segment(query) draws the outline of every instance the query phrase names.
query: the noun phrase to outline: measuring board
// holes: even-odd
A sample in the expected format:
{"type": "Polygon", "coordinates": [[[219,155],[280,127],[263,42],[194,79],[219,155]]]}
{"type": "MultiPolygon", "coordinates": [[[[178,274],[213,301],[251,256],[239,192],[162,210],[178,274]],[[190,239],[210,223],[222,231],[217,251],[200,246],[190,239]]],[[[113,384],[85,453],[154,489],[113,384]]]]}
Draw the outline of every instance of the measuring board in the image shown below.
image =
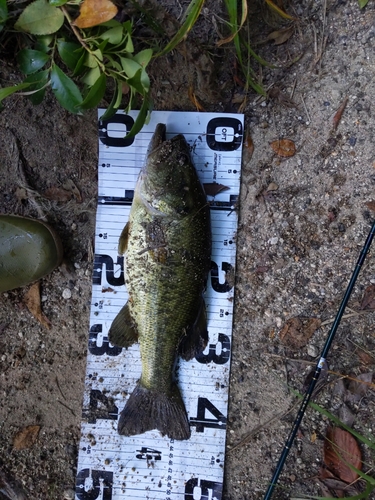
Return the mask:
{"type": "Polygon", "coordinates": [[[134,500],[138,499],[163,500],[218,500],[222,498],[233,308],[233,279],[236,250],[237,215],[235,207],[240,187],[241,157],[243,138],[243,115],[185,112],[153,112],[150,121],[134,139],[124,139],[134,122],[138,112],[127,114],[119,112],[108,120],[100,120],[105,110],[99,110],[99,134],[98,199],[89,340],[76,485],[76,500],[134,500]],[[117,420],[142,371],[138,343],[127,349],[111,345],[108,340],[108,332],[114,318],[127,300],[123,271],[124,257],[117,254],[118,239],[129,215],[135,184],[146,154],[147,148],[157,123],[166,123],[167,139],[179,133],[183,134],[191,148],[191,156],[202,183],[216,182],[230,188],[213,197],[208,195],[211,211],[212,240],[212,262],[205,295],[208,320],[209,342],[204,352],[189,362],[178,358],[178,383],[186,408],[192,432],[189,440],[179,441],[163,436],[156,430],[132,437],[120,436],[117,431],[117,420]]]}

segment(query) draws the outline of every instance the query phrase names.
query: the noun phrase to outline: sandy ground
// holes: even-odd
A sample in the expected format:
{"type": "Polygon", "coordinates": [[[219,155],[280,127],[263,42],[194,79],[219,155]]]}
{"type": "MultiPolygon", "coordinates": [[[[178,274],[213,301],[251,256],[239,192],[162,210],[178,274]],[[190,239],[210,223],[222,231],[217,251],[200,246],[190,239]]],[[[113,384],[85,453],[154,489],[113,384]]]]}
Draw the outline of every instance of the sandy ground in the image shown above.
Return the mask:
{"type": "MultiPolygon", "coordinates": [[[[227,453],[224,500],[261,500],[297,411],[291,388],[302,392],[304,381],[317,360],[373,220],[375,173],[374,131],[375,71],[375,3],[371,0],[362,11],[355,0],[290,2],[286,7],[299,18],[290,40],[276,46],[266,36],[281,26],[274,16],[253,14],[253,48],[279,68],[262,70],[263,85],[271,92],[266,101],[250,91],[245,109],[246,125],[254,145],[254,154],[244,160],[239,210],[238,253],[227,453]],[[285,336],[285,323],[296,316],[305,322],[317,317],[323,324],[307,339],[306,328],[285,336]],[[278,156],[269,144],[278,139],[293,140],[297,153],[287,158],[278,156]],[[334,116],[347,97],[347,106],[335,131],[334,116]]],[[[39,217],[33,199],[62,237],[69,269],[57,270],[41,281],[42,309],[53,325],[48,330],[35,320],[24,305],[25,288],[0,294],[0,450],[1,470],[19,482],[31,500],[73,499],[88,329],[97,184],[97,135],[95,110],[77,118],[60,109],[50,94],[42,105],[34,107],[19,96],[7,100],[0,116],[0,212],[39,217]],[[51,187],[60,187],[73,180],[83,198],[60,202],[38,196],[51,187]],[[14,448],[14,437],[28,425],[41,426],[36,442],[21,451],[14,448]],[[35,192],[24,199],[17,189],[27,184],[35,192]]],[[[374,251],[369,252],[346,312],[329,355],[329,373],[316,400],[322,407],[348,422],[363,435],[373,435],[375,403],[372,381],[375,353],[372,309],[360,310],[365,289],[375,282],[374,251]],[[362,392],[339,379],[344,376],[363,377],[369,382],[362,392]]],[[[192,80],[196,83],[197,95],[209,111],[236,111],[244,90],[232,82],[230,65],[215,55],[215,89],[208,71],[203,85],[198,61],[194,71],[178,51],[150,69],[156,109],[194,109],[186,91],[192,80]]],[[[278,500],[331,494],[322,483],[323,445],[329,421],[314,409],[308,410],[273,497],[278,500]]],[[[197,31],[207,45],[214,38],[213,12],[208,3],[197,31]]],[[[15,83],[20,77],[6,58],[0,70],[0,85],[15,83]]],[[[361,446],[364,472],[374,466],[374,452],[361,446]]],[[[356,483],[360,491],[366,484],[356,483]]]]}

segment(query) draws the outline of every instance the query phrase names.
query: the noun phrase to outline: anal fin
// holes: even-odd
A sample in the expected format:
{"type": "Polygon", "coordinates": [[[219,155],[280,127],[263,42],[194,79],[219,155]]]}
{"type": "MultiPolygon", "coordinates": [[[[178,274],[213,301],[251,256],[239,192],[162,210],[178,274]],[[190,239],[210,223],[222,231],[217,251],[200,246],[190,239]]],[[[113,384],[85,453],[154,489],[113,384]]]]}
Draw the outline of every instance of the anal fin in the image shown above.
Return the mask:
{"type": "Polygon", "coordinates": [[[182,339],[179,346],[179,353],[182,358],[186,360],[190,360],[200,353],[206,348],[208,341],[207,319],[205,303],[202,297],[196,319],[193,325],[187,330],[186,335],[182,339]]]}
{"type": "Polygon", "coordinates": [[[113,321],[108,334],[109,340],[112,344],[126,348],[138,341],[138,333],[135,325],[130,313],[129,308],[129,303],[127,302],[120,311],[117,315],[113,321]]]}

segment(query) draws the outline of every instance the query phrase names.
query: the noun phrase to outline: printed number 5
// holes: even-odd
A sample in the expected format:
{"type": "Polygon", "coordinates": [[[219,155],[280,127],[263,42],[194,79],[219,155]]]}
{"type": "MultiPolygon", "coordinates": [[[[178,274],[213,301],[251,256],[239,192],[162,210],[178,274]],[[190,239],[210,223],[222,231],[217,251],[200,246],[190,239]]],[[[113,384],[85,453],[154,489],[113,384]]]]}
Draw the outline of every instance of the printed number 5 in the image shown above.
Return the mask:
{"type": "Polygon", "coordinates": [[[193,478],[186,482],[185,491],[185,500],[222,500],[222,484],[215,482],[201,479],[197,478],[193,478]]]}
{"type": "Polygon", "coordinates": [[[229,263],[223,262],[221,266],[222,271],[224,271],[225,275],[225,279],[224,283],[219,283],[219,269],[217,264],[213,261],[211,261],[211,283],[212,287],[216,292],[221,293],[225,293],[230,291],[234,286],[228,282],[227,277],[228,276],[233,273],[233,266],[229,263]]]}

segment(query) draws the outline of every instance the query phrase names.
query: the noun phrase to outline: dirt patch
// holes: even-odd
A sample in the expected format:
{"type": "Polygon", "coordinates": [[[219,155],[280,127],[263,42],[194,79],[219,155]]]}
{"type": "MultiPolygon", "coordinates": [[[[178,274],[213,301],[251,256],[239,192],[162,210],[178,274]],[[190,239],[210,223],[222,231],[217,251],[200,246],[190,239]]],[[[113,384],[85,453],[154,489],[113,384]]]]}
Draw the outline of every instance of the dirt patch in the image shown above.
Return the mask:
{"type": "MultiPolygon", "coordinates": [[[[244,114],[255,147],[251,161],[243,165],[239,231],[228,440],[224,499],[229,500],[262,499],[297,411],[290,387],[300,391],[320,352],[372,222],[374,212],[365,204],[374,200],[375,173],[374,132],[374,85],[375,5],[371,1],[362,12],[354,0],[323,2],[291,2],[288,10],[300,18],[291,37],[278,47],[265,38],[281,25],[270,12],[253,12],[252,44],[262,57],[275,63],[280,69],[262,69],[264,86],[273,92],[267,101],[250,92],[244,114]],[[302,348],[283,342],[279,335],[286,321],[295,317],[321,319],[322,325],[302,348]],[[284,137],[295,142],[297,153],[289,158],[279,157],[269,144],[284,137]],[[347,96],[348,102],[337,130],[332,130],[334,115],[347,96]],[[244,445],[230,451],[251,430],[255,432],[244,445]]],[[[37,323],[24,306],[22,289],[1,294],[0,299],[0,456],[8,473],[19,480],[32,499],[73,499],[87,341],[97,186],[97,132],[95,111],[76,117],[60,109],[50,94],[42,105],[34,107],[20,97],[9,98],[0,117],[0,212],[39,217],[35,205],[16,196],[16,188],[27,182],[44,214],[63,238],[65,254],[73,269],[69,272],[55,271],[41,282],[42,309],[53,325],[49,331],[37,323]],[[80,192],[83,200],[53,201],[37,196],[49,188],[62,186],[71,179],[80,192]],[[41,425],[37,442],[27,450],[13,450],[13,438],[26,425],[41,425]]],[[[233,57],[227,50],[211,53],[206,50],[218,36],[214,26],[215,9],[208,3],[195,33],[205,51],[207,67],[215,70],[202,73],[203,62],[196,64],[180,50],[153,64],[150,70],[156,109],[194,110],[187,93],[191,84],[207,111],[235,111],[245,92],[233,79],[233,57]]],[[[374,315],[370,309],[358,314],[365,288],[375,282],[374,252],[370,251],[346,312],[354,314],[343,320],[329,356],[330,373],[316,401],[330,412],[349,411],[354,418],[353,428],[366,435],[373,434],[375,400],[372,386],[358,399],[349,398],[337,381],[346,374],[355,377],[373,372],[375,352],[374,315]]],[[[328,422],[320,413],[309,408],[281,476],[274,499],[326,493],[318,479],[323,460],[323,444],[328,422]]],[[[8,61],[0,68],[0,84],[7,85],[20,78],[8,61]]],[[[364,471],[374,466],[374,456],[363,448],[364,471]]]]}

